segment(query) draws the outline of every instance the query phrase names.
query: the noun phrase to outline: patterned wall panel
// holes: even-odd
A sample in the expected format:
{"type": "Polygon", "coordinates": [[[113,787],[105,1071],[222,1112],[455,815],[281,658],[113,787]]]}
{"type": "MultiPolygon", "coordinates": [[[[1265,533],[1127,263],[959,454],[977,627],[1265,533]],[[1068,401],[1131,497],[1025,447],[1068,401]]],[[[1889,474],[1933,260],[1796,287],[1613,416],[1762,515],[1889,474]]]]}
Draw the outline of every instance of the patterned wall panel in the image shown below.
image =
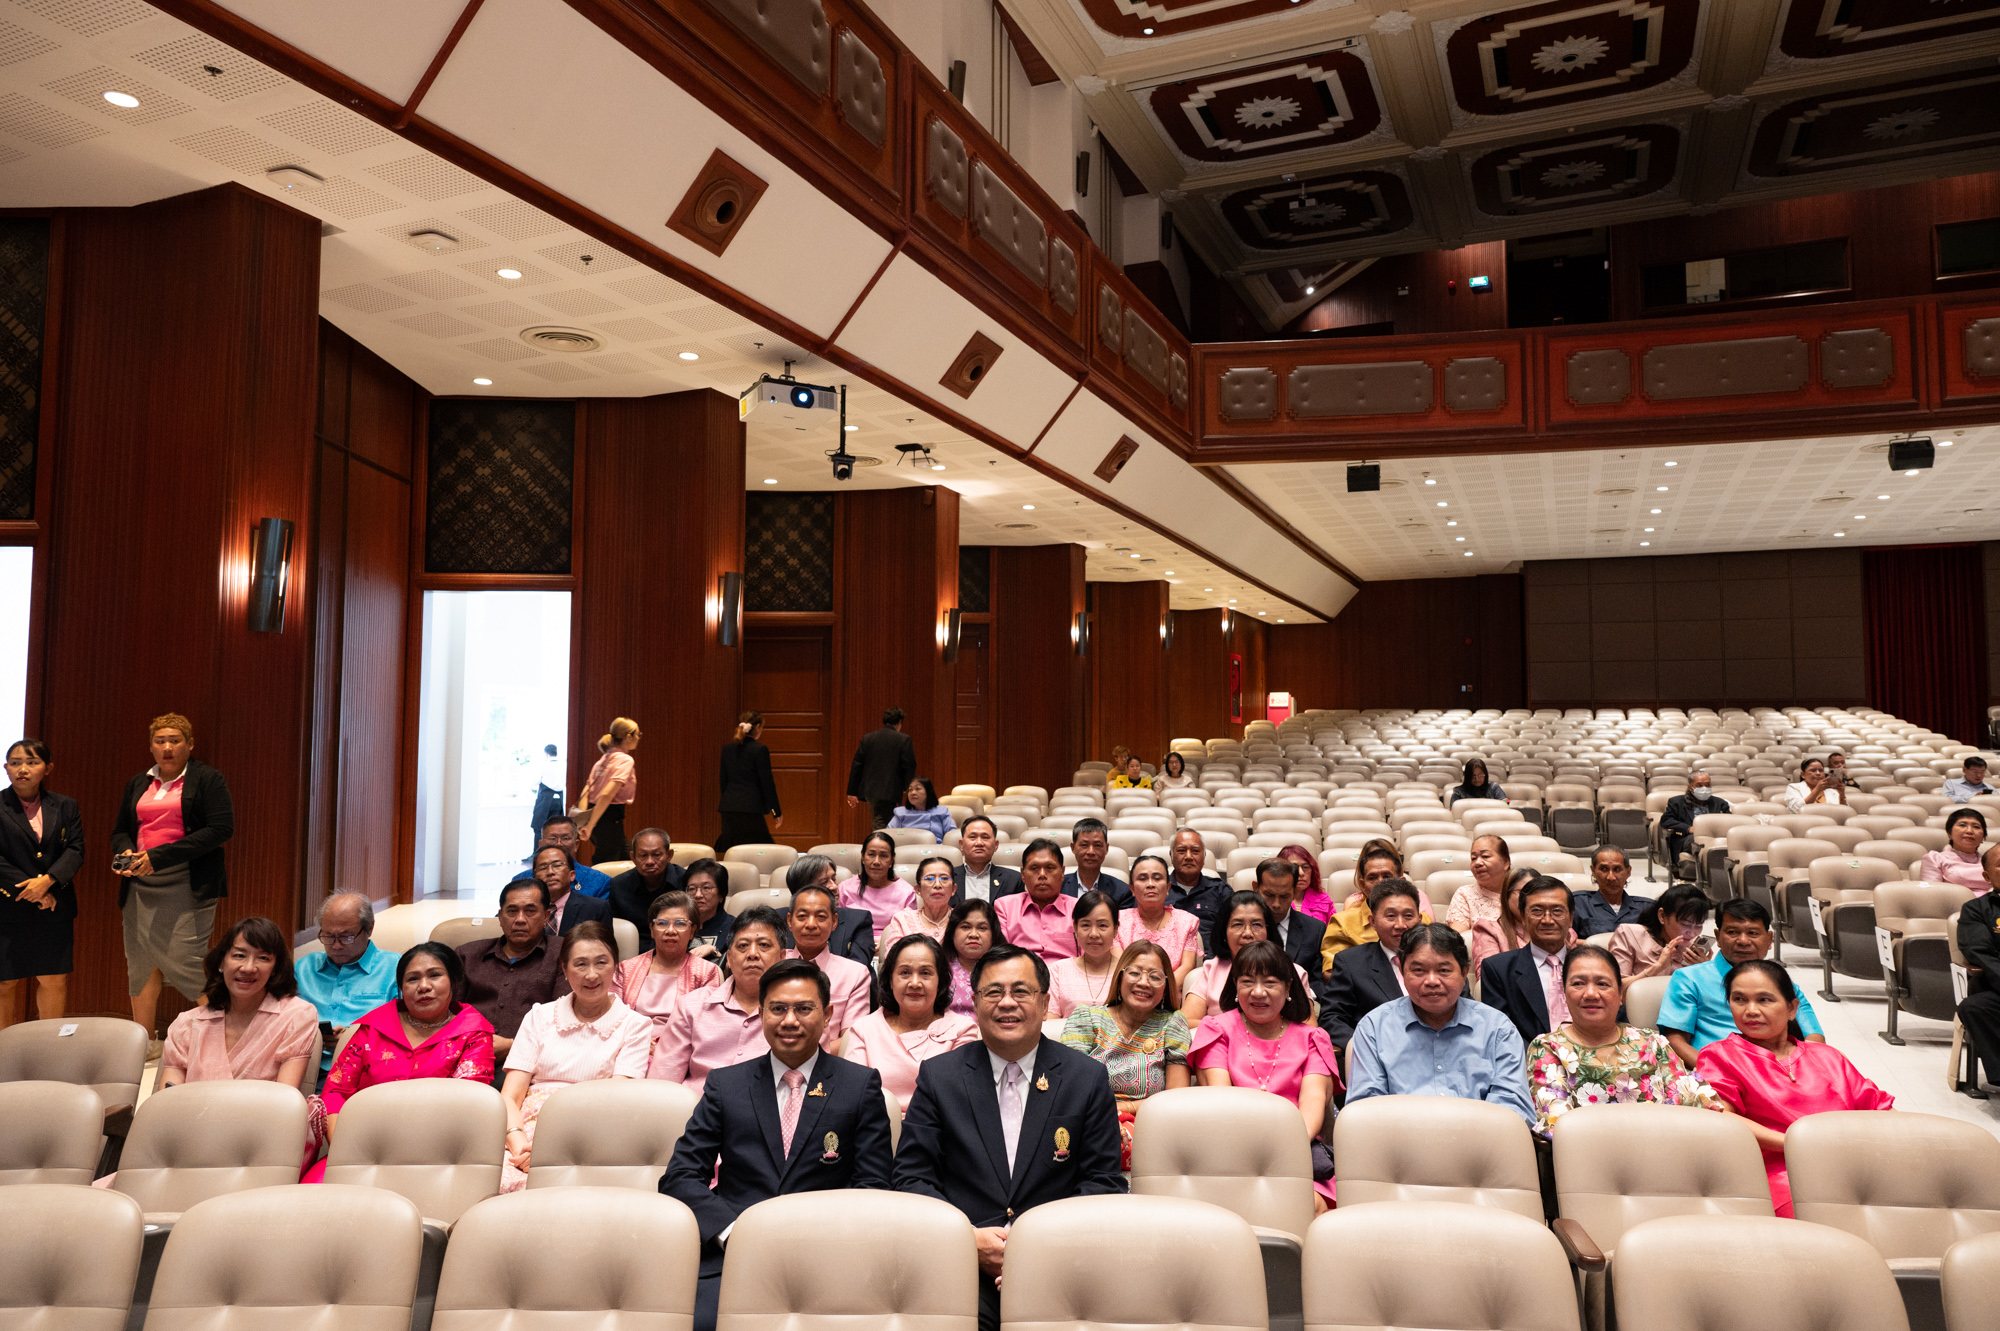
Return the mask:
{"type": "Polygon", "coordinates": [[[989,613],[991,608],[991,547],[960,547],[959,558],[959,609],[966,614],[989,613]]]}
{"type": "Polygon", "coordinates": [[[475,399],[436,399],[431,406],[426,500],[425,567],[429,573],[566,575],[570,573],[575,440],[575,407],[572,402],[475,399]]]}
{"type": "Polygon", "coordinates": [[[48,222],[39,218],[0,218],[0,520],[31,520],[34,516],[35,466],[38,434],[49,241],[48,222]]]}
{"type": "Polygon", "coordinates": [[[834,494],[827,492],[752,493],[746,497],[746,569],[744,609],[749,612],[829,612],[833,609],[834,519],[834,494]]]}

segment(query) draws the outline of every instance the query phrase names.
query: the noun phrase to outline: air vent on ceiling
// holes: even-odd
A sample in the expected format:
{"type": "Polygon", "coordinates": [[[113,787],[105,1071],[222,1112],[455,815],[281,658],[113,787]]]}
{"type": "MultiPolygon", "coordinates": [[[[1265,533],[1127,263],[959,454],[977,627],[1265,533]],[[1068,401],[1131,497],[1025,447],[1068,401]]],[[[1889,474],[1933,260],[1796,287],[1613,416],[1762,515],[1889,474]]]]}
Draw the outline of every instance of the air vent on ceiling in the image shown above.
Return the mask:
{"type": "Polygon", "coordinates": [[[1617,528],[1613,529],[1596,529],[1592,531],[1592,535],[1609,536],[1623,535],[1627,534],[1625,528],[1617,528]]]}
{"type": "Polygon", "coordinates": [[[1813,502],[1817,504],[1851,504],[1856,502],[1855,497],[1840,495],[1816,498],[1813,502]]]}
{"type": "Polygon", "coordinates": [[[1017,523],[1000,524],[1002,530],[1022,531],[1038,529],[1038,524],[1032,523],[1023,522],[1017,523]]]}
{"type": "Polygon", "coordinates": [[[858,468],[868,468],[883,466],[883,458],[871,455],[852,454],[854,466],[858,468]]]}
{"type": "Polygon", "coordinates": [[[1634,487],[1609,487],[1593,490],[1595,496],[1623,496],[1637,493],[1634,487]]]}
{"type": "Polygon", "coordinates": [[[432,228],[425,228],[409,232],[409,241],[418,247],[441,253],[455,251],[461,243],[459,238],[443,231],[432,228]]]}
{"type": "Polygon", "coordinates": [[[558,326],[536,326],[521,330],[519,336],[522,341],[541,350],[569,354],[585,353],[597,350],[602,344],[597,336],[583,329],[558,326]]]}
{"type": "Polygon", "coordinates": [[[1392,479],[1382,479],[1378,488],[1383,491],[1404,488],[1408,485],[1407,481],[1392,479]]]}

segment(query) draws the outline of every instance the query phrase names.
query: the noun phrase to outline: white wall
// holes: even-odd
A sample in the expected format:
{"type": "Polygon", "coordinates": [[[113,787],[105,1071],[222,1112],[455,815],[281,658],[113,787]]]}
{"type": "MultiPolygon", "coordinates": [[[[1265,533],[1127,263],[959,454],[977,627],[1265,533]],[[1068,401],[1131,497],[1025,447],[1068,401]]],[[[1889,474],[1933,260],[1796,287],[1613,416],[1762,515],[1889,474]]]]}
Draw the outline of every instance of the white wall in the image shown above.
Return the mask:
{"type": "Polygon", "coordinates": [[[1167,269],[1184,317],[1190,312],[1190,285],[1185,253],[1185,241],[1177,235],[1171,248],[1162,251],[1159,244],[1161,216],[1169,211],[1156,194],[1123,198],[1120,216],[1122,225],[1121,246],[1117,254],[1122,265],[1160,261],[1167,269]]]}

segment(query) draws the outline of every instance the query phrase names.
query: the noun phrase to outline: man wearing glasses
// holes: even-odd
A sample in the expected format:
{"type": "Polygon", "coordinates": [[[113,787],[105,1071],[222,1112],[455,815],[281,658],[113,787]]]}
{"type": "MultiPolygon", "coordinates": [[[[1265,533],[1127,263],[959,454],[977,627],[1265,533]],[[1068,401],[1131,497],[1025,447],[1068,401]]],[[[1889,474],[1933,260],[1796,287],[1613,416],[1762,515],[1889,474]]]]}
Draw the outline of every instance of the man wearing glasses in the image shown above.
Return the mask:
{"type": "Polygon", "coordinates": [[[1042,1203],[1074,1196],[1124,1193],[1117,1110],[1104,1067],[1091,1058],[1040,1034],[1047,1008],[1048,968],[1040,957],[1015,945],[997,944],[974,964],[971,980],[981,1041],[923,1061],[904,1122],[894,1170],[894,1188],[936,1197],[958,1207],[974,1225],[979,1260],[980,1331],[996,1331],[1000,1321],[1000,1280],[1008,1231],[1020,1213],[1042,1203]]]}
{"type": "Polygon", "coordinates": [[[1572,939],[1573,902],[1570,888],[1558,879],[1540,875],[1527,881],[1519,890],[1528,940],[1525,946],[1490,957],[1481,966],[1481,1001],[1503,1012],[1520,1032],[1524,1045],[1569,1021],[1563,986],[1563,964],[1572,939]]]}
{"type": "Polygon", "coordinates": [[[320,907],[318,939],[325,951],[300,957],[294,966],[299,995],[314,1006],[320,1018],[323,1047],[318,1079],[323,1086],[340,1032],[365,1014],[398,995],[395,975],[399,954],[383,951],[372,944],[373,906],[364,895],[349,892],[329,896],[320,907]]]}

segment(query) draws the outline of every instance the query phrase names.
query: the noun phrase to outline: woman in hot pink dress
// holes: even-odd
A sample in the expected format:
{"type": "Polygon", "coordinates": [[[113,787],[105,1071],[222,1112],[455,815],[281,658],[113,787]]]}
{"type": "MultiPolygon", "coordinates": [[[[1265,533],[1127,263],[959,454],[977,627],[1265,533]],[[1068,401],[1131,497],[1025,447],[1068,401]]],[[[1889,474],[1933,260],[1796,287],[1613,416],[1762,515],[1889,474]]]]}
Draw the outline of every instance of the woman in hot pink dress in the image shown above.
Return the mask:
{"type": "Polygon", "coordinates": [[[723,972],[710,961],[688,955],[695,928],[693,898],[682,890],[661,893],[650,906],[650,926],[654,947],[617,966],[612,991],[629,1007],[661,1025],[672,1013],[683,995],[719,982],[723,972]]]}
{"type": "Polygon", "coordinates": [[[926,935],[916,934],[899,939],[882,958],[882,1006],[859,1021],[848,1031],[844,1058],[879,1071],[884,1089],[895,1096],[900,1109],[907,1110],[922,1061],[979,1039],[978,1027],[974,1018],[952,1011],[947,959],[940,943],[926,935]]]}
{"type": "Polygon", "coordinates": [[[1130,889],[1134,905],[1122,914],[1117,925],[1116,946],[1121,951],[1135,941],[1149,941],[1162,948],[1173,961],[1174,979],[1178,985],[1203,960],[1199,936],[1200,921],[1192,913],[1167,906],[1171,870],[1165,859],[1156,855],[1143,855],[1131,865],[1130,889]]]}
{"type": "MultiPolygon", "coordinates": [[[[1332,1092],[1340,1085],[1337,1060],[1326,1032],[1310,1022],[1310,998],[1296,966],[1277,943],[1257,940],[1237,950],[1220,1014],[1203,1018],[1187,1056],[1202,1085],[1252,1087],[1276,1094],[1298,1106],[1310,1139],[1318,1139],[1332,1092]]],[[[1334,1200],[1331,1158],[1315,1151],[1316,1212],[1323,1212],[1334,1200]]]]}
{"type": "Polygon", "coordinates": [[[1324,923],[1332,917],[1338,905],[1323,889],[1320,869],[1315,857],[1302,845],[1289,845],[1279,851],[1278,857],[1299,865],[1299,895],[1295,905],[1296,909],[1324,923]]]}
{"type": "Polygon", "coordinates": [[[894,870],[895,839],[878,830],[870,834],[862,844],[862,868],[859,874],[849,876],[837,885],[838,907],[868,910],[873,918],[873,926],[878,940],[898,912],[918,905],[918,894],[910,884],[897,877],[894,870]]]}
{"type": "Polygon", "coordinates": [[[1771,961],[1753,960],[1736,964],[1725,978],[1725,990],[1739,1031],[1699,1051],[1696,1071],[1732,1111],[1747,1119],[1762,1148],[1775,1213],[1782,1218],[1794,1215],[1784,1152],[1784,1130],[1801,1117],[1831,1111],[1893,1109],[1893,1099],[1858,1071],[1843,1055],[1826,1044],[1803,1039],[1795,1020],[1799,1004],[1795,987],[1784,969],[1771,961]]]}

